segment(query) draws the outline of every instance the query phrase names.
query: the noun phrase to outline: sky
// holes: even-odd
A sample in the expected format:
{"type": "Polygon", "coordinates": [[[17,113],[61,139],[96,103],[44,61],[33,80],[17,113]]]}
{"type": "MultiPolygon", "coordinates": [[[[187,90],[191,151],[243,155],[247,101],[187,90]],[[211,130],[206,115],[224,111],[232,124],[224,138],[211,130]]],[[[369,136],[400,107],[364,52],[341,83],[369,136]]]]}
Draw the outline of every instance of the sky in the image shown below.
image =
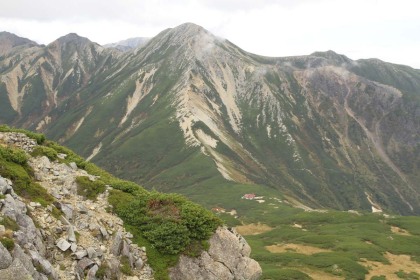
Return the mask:
{"type": "Polygon", "coordinates": [[[187,22],[192,22],[202,26],[217,36],[227,39],[247,51],[261,55],[278,57],[309,54],[318,51],[332,50],[353,59],[375,58],[420,69],[420,0],[245,0],[65,0],[1,0],[0,31],[7,31],[43,44],[47,44],[64,35],[73,32],[100,44],[111,43],[133,37],[153,37],[163,30],[187,22]]]}

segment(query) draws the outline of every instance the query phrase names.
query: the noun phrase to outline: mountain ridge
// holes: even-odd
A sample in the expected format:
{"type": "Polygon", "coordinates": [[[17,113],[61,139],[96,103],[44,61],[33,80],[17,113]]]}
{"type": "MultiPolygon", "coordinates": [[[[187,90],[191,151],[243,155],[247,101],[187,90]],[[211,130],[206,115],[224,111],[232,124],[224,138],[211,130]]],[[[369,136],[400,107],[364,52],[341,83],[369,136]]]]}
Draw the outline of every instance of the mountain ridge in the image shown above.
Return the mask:
{"type": "Polygon", "coordinates": [[[188,23],[161,32],[140,48],[120,54],[97,47],[87,54],[84,68],[77,64],[70,67],[72,73],[84,73],[74,77],[68,90],[54,89],[64,98],[42,116],[13,116],[0,115],[3,121],[45,132],[53,138],[67,144],[109,170],[117,173],[124,169],[123,175],[147,186],[158,185],[161,190],[175,189],[195,195],[192,186],[196,186],[196,192],[203,191],[212,182],[219,184],[255,184],[277,189],[285,195],[302,201],[312,207],[331,207],[341,209],[369,209],[374,205],[402,213],[419,213],[420,209],[410,209],[419,202],[416,180],[419,176],[418,119],[418,90],[420,86],[420,72],[410,67],[369,60],[352,60],[331,51],[314,53],[308,56],[277,58],[263,57],[245,52],[227,40],[218,38],[200,26],[188,23]],[[136,147],[136,141],[154,149],[136,147]],[[184,178],[174,182],[174,177],[184,178]]]}

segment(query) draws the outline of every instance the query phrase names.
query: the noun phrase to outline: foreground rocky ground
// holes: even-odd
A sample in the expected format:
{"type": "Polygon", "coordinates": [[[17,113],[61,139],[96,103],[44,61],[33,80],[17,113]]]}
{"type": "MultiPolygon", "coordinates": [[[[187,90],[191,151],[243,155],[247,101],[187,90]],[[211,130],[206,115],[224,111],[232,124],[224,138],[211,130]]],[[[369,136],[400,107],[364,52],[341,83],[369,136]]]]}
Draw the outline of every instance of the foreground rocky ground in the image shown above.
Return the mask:
{"type": "MultiPolygon", "coordinates": [[[[33,168],[35,180],[54,197],[55,203],[44,208],[39,202],[28,201],[17,195],[13,189],[13,182],[0,176],[0,221],[9,226],[0,225],[0,237],[15,244],[6,247],[0,242],[0,280],[13,279],[119,279],[144,280],[153,279],[153,272],[147,262],[146,247],[140,247],[132,242],[133,235],[124,229],[122,219],[111,213],[107,198],[111,186],[97,197],[96,201],[88,200],[77,194],[76,177],[86,176],[93,181],[96,177],[77,167],[75,163],[67,164],[49,160],[46,156],[30,157],[28,164],[33,168]]],[[[258,279],[261,275],[261,269],[257,262],[249,258],[250,248],[244,239],[233,230],[224,227],[219,229],[209,241],[210,247],[208,252],[204,252],[197,258],[181,257],[178,265],[171,270],[171,279],[258,279]]],[[[21,148],[29,154],[36,145],[35,141],[19,133],[0,133],[0,144],[13,146],[21,148]]],[[[59,154],[59,157],[64,158],[66,154],[59,154]]]]}

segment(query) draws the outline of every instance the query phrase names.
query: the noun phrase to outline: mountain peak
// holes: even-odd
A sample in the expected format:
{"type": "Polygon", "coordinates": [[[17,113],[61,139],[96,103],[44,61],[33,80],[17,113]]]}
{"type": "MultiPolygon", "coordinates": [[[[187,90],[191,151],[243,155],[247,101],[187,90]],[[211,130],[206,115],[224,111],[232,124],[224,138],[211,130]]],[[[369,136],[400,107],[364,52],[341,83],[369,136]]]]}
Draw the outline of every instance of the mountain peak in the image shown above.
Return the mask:
{"type": "Polygon", "coordinates": [[[91,43],[91,42],[88,38],[77,35],[79,34],[74,33],[70,33],[57,39],[56,41],[62,44],[65,44],[70,42],[85,43],[91,43]]]}
{"type": "Polygon", "coordinates": [[[186,38],[196,37],[198,35],[204,35],[202,34],[209,35],[214,36],[214,35],[204,28],[196,24],[192,23],[184,23],[171,29],[171,32],[176,34],[178,36],[185,39],[186,38]]]}
{"type": "Polygon", "coordinates": [[[20,37],[12,33],[11,33],[4,31],[0,33],[0,55],[8,52],[13,48],[18,46],[27,45],[33,46],[38,45],[37,43],[26,38],[20,37]]]}
{"type": "Polygon", "coordinates": [[[331,60],[335,62],[342,63],[346,63],[351,62],[351,59],[350,59],[344,55],[340,54],[337,53],[331,50],[327,50],[329,51],[321,52],[315,52],[310,55],[312,56],[321,57],[326,59],[331,60]]]}

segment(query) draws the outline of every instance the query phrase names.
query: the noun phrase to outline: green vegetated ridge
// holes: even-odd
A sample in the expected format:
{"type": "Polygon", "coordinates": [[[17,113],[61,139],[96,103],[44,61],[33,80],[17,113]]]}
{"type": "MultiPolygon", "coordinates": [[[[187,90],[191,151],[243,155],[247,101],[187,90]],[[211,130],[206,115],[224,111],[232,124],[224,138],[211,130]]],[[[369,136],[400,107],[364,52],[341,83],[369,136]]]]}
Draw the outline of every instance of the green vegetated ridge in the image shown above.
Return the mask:
{"type": "MultiPolygon", "coordinates": [[[[192,256],[198,256],[201,251],[208,248],[207,241],[218,226],[222,225],[222,221],[211,212],[178,194],[165,194],[154,191],[150,192],[135,183],[119,179],[115,177],[79,156],[67,148],[48,140],[42,135],[2,125],[0,131],[5,132],[16,131],[24,133],[28,136],[38,140],[38,144],[32,153],[33,156],[45,155],[52,160],[57,160],[68,163],[75,162],[79,168],[85,169],[88,173],[98,176],[98,180],[92,181],[87,177],[77,177],[76,181],[78,185],[78,194],[95,201],[97,194],[104,192],[107,185],[112,187],[108,200],[114,212],[123,219],[128,230],[134,234],[139,246],[147,246],[148,260],[155,272],[154,277],[158,279],[168,279],[168,268],[175,265],[180,253],[192,256]],[[57,157],[58,153],[67,154],[66,159],[61,159],[57,157]]],[[[51,204],[54,199],[43,187],[36,183],[33,177],[33,171],[27,163],[28,157],[22,149],[0,145],[0,175],[13,181],[15,191],[19,195],[31,201],[40,202],[44,207],[51,204]]],[[[8,240],[2,238],[1,242],[6,244],[8,240]]],[[[3,220],[7,227],[8,220],[3,220]]]]}

